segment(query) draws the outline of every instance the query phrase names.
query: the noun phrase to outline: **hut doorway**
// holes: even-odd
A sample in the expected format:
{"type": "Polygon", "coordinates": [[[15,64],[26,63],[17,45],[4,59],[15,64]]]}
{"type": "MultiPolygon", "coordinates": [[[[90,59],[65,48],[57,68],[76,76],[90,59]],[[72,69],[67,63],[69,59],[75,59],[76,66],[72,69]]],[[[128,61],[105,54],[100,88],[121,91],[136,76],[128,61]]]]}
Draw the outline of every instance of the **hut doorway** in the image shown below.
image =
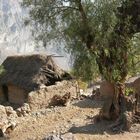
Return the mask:
{"type": "Polygon", "coordinates": [[[3,85],[2,88],[4,95],[6,101],[9,101],[8,92],[8,86],[7,85],[3,85]]]}

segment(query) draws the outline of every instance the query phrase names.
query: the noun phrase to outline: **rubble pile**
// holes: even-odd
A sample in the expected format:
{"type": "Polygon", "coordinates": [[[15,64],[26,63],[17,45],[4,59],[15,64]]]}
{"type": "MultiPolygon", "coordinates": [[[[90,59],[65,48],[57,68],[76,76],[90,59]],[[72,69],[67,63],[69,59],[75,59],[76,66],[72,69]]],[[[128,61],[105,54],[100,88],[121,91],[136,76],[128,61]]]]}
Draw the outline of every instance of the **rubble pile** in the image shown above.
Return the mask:
{"type": "MultiPolygon", "coordinates": [[[[58,82],[57,81],[55,85],[54,85],[42,87],[42,88],[36,91],[34,91],[30,92],[28,97],[28,101],[27,101],[30,106],[32,111],[36,111],[42,108],[45,108],[49,107],[52,101],[53,100],[58,99],[61,103],[61,105],[69,102],[66,101],[69,101],[69,98],[72,99],[77,97],[77,95],[75,81],[71,80],[73,81],[69,81],[63,80],[65,81],[58,82]],[[61,101],[59,100],[62,96],[64,98],[61,101]]],[[[55,103],[56,104],[51,106],[57,106],[55,105],[59,102],[55,103]]]]}
{"type": "Polygon", "coordinates": [[[3,137],[9,130],[13,130],[15,127],[17,123],[16,118],[17,118],[17,114],[16,113],[13,109],[14,108],[7,106],[9,107],[5,107],[1,105],[0,106],[0,137],[3,137]]]}
{"type": "Polygon", "coordinates": [[[28,116],[31,112],[31,110],[28,104],[26,103],[24,103],[23,106],[17,109],[16,112],[18,116],[19,117],[23,117],[28,116]]]}
{"type": "Polygon", "coordinates": [[[23,106],[15,110],[10,106],[6,106],[0,105],[0,137],[2,137],[9,133],[17,126],[18,122],[18,117],[24,117],[30,114],[31,111],[29,105],[26,103],[24,103],[23,106]]]}

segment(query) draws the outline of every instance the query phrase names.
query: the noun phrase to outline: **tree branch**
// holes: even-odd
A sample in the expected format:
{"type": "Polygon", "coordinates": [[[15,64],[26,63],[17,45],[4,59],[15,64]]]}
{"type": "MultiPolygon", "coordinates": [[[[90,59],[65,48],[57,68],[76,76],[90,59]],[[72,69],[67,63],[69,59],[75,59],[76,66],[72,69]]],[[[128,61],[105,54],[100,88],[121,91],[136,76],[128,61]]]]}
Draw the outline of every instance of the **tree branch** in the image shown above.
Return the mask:
{"type": "Polygon", "coordinates": [[[52,8],[57,9],[66,9],[77,10],[78,12],[79,9],[75,7],[67,6],[57,6],[52,8]]]}

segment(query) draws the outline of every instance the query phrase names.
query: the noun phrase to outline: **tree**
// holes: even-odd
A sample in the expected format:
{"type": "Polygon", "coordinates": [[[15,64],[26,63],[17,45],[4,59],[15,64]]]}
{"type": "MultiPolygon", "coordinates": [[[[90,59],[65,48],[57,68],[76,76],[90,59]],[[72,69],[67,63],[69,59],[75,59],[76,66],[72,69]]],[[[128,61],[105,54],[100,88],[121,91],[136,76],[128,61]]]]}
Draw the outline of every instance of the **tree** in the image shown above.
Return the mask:
{"type": "MultiPolygon", "coordinates": [[[[80,68],[84,68],[90,73],[93,72],[93,68],[97,69],[98,65],[98,70],[102,77],[114,86],[116,92],[114,92],[110,100],[111,104],[106,104],[103,106],[108,106],[107,110],[102,109],[102,117],[112,118],[112,113],[119,117],[121,110],[119,102],[120,94],[124,96],[121,86],[124,82],[129,70],[128,70],[132,56],[131,54],[131,58],[129,52],[132,48],[131,42],[134,35],[139,32],[140,26],[140,21],[139,17],[140,13],[138,9],[140,8],[140,2],[137,0],[108,0],[110,1],[102,0],[51,0],[39,0],[41,1],[33,0],[23,0],[23,5],[30,8],[30,22],[33,26],[35,30],[34,35],[37,42],[42,41],[44,46],[50,41],[50,39],[58,42],[63,42],[63,43],[73,56],[75,61],[74,65],[77,69],[80,68]],[[81,67],[79,64],[83,61],[81,67]],[[86,64],[93,64],[91,66],[86,64]],[[87,65],[89,68],[86,69],[87,65]]],[[[30,23],[27,20],[26,23],[30,23]]]]}
{"type": "Polygon", "coordinates": [[[130,55],[129,56],[130,64],[129,65],[130,67],[129,70],[130,68],[129,75],[133,75],[131,76],[138,74],[140,74],[140,46],[139,48],[140,44],[140,34],[138,33],[133,36],[131,45],[132,45],[131,49],[129,49],[129,53],[130,55]],[[132,68],[134,69],[131,69],[132,68]]]}
{"type": "Polygon", "coordinates": [[[98,46],[107,46],[107,38],[109,38],[110,34],[114,27],[116,22],[116,18],[113,11],[117,11],[117,5],[119,5],[119,1],[111,1],[97,0],[93,2],[92,0],[83,1],[79,0],[72,0],[74,1],[68,0],[69,1],[61,0],[56,0],[52,1],[44,0],[39,1],[29,0],[24,0],[23,5],[27,7],[31,7],[30,14],[30,19],[25,22],[29,23],[33,24],[34,30],[33,34],[34,34],[37,43],[41,41],[43,42],[42,45],[46,46],[46,44],[52,40],[56,42],[63,42],[67,50],[72,54],[74,60],[74,65],[78,71],[78,72],[83,73],[88,73],[83,70],[87,68],[83,64],[80,68],[81,63],[77,63],[83,61],[87,64],[92,64],[88,66],[90,76],[84,74],[82,77],[87,77],[83,79],[92,79],[92,73],[96,73],[93,71],[97,71],[96,59],[97,53],[99,49],[98,46]],[[91,49],[91,46],[95,46],[95,48],[91,49]]]}

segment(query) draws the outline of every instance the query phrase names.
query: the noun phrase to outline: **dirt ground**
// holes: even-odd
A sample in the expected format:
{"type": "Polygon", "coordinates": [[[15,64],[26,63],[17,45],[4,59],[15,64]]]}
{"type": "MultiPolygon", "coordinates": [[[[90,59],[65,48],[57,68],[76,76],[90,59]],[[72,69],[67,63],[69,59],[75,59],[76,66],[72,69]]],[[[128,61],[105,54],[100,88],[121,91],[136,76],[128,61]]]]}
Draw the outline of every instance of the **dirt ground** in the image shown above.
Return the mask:
{"type": "Polygon", "coordinates": [[[62,134],[69,133],[73,135],[74,136],[74,140],[127,140],[140,140],[140,124],[135,124],[132,128],[131,132],[126,132],[119,134],[111,133],[108,129],[110,125],[113,122],[103,121],[96,123],[94,122],[94,118],[98,113],[101,107],[101,101],[96,101],[88,99],[85,99],[81,101],[76,101],[74,102],[70,105],[66,107],[57,107],[45,109],[43,109],[37,112],[33,112],[30,116],[24,117],[19,118],[17,127],[10,133],[9,138],[5,138],[7,139],[14,140],[42,140],[43,138],[52,134],[62,134]]]}

